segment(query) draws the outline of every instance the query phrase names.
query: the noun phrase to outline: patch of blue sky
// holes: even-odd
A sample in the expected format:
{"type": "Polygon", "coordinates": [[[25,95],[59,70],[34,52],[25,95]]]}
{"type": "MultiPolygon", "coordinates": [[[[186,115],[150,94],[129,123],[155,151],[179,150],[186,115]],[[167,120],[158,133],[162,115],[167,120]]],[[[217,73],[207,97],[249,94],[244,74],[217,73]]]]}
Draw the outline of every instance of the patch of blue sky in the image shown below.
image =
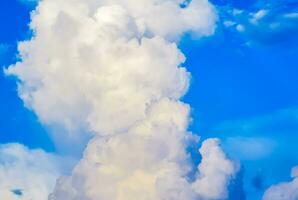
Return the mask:
{"type": "Polygon", "coordinates": [[[10,191],[17,196],[19,196],[19,197],[23,195],[23,191],[20,189],[14,189],[10,191]]]}
{"type": "Polygon", "coordinates": [[[298,35],[297,37],[298,29],[298,3],[293,1],[256,1],[245,9],[232,6],[230,4],[218,7],[220,18],[221,16],[221,24],[225,26],[231,31],[239,32],[246,41],[246,45],[251,45],[255,43],[265,43],[268,45],[273,45],[277,44],[286,43],[293,46],[298,43],[298,35]]]}
{"type": "MultiPolygon", "coordinates": [[[[47,131],[38,121],[35,115],[30,111],[24,107],[23,103],[18,97],[16,89],[16,80],[12,77],[6,77],[1,69],[0,74],[0,89],[1,93],[0,104],[0,120],[1,124],[0,129],[0,143],[19,142],[33,148],[41,147],[49,151],[54,151],[54,146],[47,133],[47,131]]],[[[1,20],[1,30],[6,30],[0,32],[0,64],[1,68],[6,67],[13,63],[18,59],[17,52],[17,42],[30,38],[30,31],[28,27],[28,24],[30,20],[30,12],[33,8],[29,8],[17,0],[12,0],[1,3],[0,12],[0,18],[6,20],[1,20]]]]}
{"type": "Polygon", "coordinates": [[[220,17],[217,30],[214,36],[198,41],[194,41],[187,35],[182,41],[181,46],[187,58],[186,65],[192,74],[192,84],[189,93],[183,98],[192,105],[194,118],[191,130],[204,138],[213,137],[221,137],[224,148],[230,156],[242,162],[242,176],[238,182],[243,182],[243,187],[237,190],[244,190],[245,196],[240,192],[241,197],[235,195],[231,199],[255,199],[260,199],[265,189],[275,183],[290,180],[289,174],[291,167],[298,164],[298,155],[295,149],[298,145],[298,123],[297,119],[298,93],[298,68],[297,23],[295,14],[298,8],[296,1],[244,1],[215,1],[220,17]],[[279,24],[277,28],[269,26],[275,23],[279,24]],[[254,25],[253,18],[259,21],[254,25]]]}
{"type": "Polygon", "coordinates": [[[277,183],[290,180],[289,173],[292,167],[298,164],[298,154],[297,150],[298,142],[298,113],[297,108],[289,108],[280,111],[261,116],[260,114],[255,117],[239,120],[232,120],[216,125],[208,131],[208,133],[197,130],[195,131],[209,135],[206,137],[220,137],[222,141],[222,146],[229,156],[236,160],[238,160],[241,165],[243,172],[243,189],[245,192],[247,199],[260,199],[265,189],[271,185],[277,183]]]}

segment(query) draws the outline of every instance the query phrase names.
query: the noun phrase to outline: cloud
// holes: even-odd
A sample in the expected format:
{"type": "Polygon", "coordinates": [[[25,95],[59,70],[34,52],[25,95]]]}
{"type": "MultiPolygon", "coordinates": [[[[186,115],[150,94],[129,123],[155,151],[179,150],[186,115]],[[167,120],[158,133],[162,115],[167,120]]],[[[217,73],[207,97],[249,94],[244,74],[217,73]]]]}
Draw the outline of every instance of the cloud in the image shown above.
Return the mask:
{"type": "Polygon", "coordinates": [[[276,185],[271,186],[269,189],[267,189],[263,197],[263,200],[281,200],[279,199],[288,200],[293,200],[298,199],[298,178],[297,169],[298,167],[294,167],[292,170],[291,176],[293,179],[292,181],[288,182],[280,183],[276,185]]]}
{"type": "MultiPolygon", "coordinates": [[[[35,200],[46,200],[48,195],[53,188],[55,184],[57,178],[63,173],[61,163],[62,159],[52,154],[43,151],[38,149],[32,150],[29,149],[20,144],[8,144],[0,146],[0,199],[11,200],[26,200],[30,199],[35,200]]],[[[67,166],[65,165],[63,168],[67,166]]]]}
{"type": "Polygon", "coordinates": [[[202,161],[198,167],[198,179],[194,182],[193,186],[197,191],[203,199],[227,199],[228,195],[227,189],[222,186],[227,186],[235,174],[238,170],[237,166],[232,161],[228,160],[226,156],[219,146],[219,139],[209,139],[203,142],[200,152],[202,157],[202,161]]]}
{"type": "Polygon", "coordinates": [[[189,73],[182,67],[178,67],[184,62],[185,58],[174,43],[170,43],[162,37],[171,40],[178,37],[184,32],[191,31],[198,35],[210,35],[214,29],[216,16],[213,6],[204,0],[193,1],[185,8],[180,8],[179,1],[141,1],[137,3],[133,1],[90,1],[84,2],[78,0],[75,4],[69,1],[63,3],[55,1],[42,1],[33,15],[31,26],[36,35],[32,40],[20,43],[19,48],[21,61],[7,70],[7,74],[15,75],[20,79],[19,94],[27,107],[33,110],[44,124],[64,127],[67,130],[59,131],[54,137],[60,140],[62,134],[69,139],[86,137],[86,132],[94,132],[102,134],[107,134],[125,130],[141,118],[143,118],[146,105],[165,97],[177,99],[185,93],[188,87],[189,73]],[[112,122],[117,118],[117,123],[112,122]]]}
{"type": "Polygon", "coordinates": [[[252,44],[256,43],[258,44],[273,45],[286,43],[287,44],[295,42],[295,44],[298,40],[297,35],[298,31],[297,26],[298,19],[296,16],[297,12],[298,12],[296,4],[290,1],[268,1],[264,2],[260,1],[255,1],[257,2],[246,10],[241,10],[229,6],[225,6],[221,8],[223,24],[228,30],[235,31],[241,34],[244,39],[247,40],[247,44],[252,44]]]}
{"type": "MultiPolygon", "coordinates": [[[[123,200],[142,199],[146,200],[161,199],[181,200],[182,199],[211,199],[226,199],[228,195],[227,189],[229,182],[234,176],[238,169],[234,163],[227,159],[220,147],[217,139],[210,139],[204,142],[200,150],[200,152],[203,158],[201,163],[198,167],[197,176],[194,182],[189,182],[186,176],[189,171],[189,167],[185,160],[185,152],[180,152],[180,148],[176,146],[170,140],[167,144],[163,143],[164,139],[152,138],[145,138],[133,136],[128,137],[120,135],[118,139],[114,137],[106,141],[93,140],[88,147],[84,158],[76,167],[71,177],[64,177],[59,180],[53,193],[50,197],[49,200],[70,199],[112,199],[123,200]],[[109,187],[105,187],[108,183],[109,187]],[[112,147],[117,146],[117,148],[112,147]]],[[[166,135],[154,137],[165,137],[170,138],[166,135]]]]}
{"type": "Polygon", "coordinates": [[[190,120],[190,106],[180,101],[181,97],[186,93],[189,85],[190,73],[182,66],[186,58],[176,45],[183,33],[190,32],[198,37],[207,36],[213,33],[217,16],[214,7],[206,0],[194,0],[183,6],[181,1],[147,0],[140,1],[126,0],[74,0],[42,0],[32,15],[31,27],[35,33],[33,39],[19,44],[20,61],[6,70],[6,75],[14,75],[19,79],[18,88],[19,95],[29,109],[33,110],[44,125],[63,127],[64,131],[54,133],[54,138],[64,144],[69,142],[75,146],[83,139],[92,137],[87,145],[82,158],[69,176],[60,177],[49,200],[95,200],[102,199],[125,200],[166,200],[223,199],[227,197],[229,182],[233,177],[237,170],[233,162],[228,159],[220,148],[218,140],[207,140],[201,148],[202,162],[196,171],[197,177],[188,177],[194,167],[187,149],[190,143],[196,143],[198,138],[187,131],[190,120]]]}

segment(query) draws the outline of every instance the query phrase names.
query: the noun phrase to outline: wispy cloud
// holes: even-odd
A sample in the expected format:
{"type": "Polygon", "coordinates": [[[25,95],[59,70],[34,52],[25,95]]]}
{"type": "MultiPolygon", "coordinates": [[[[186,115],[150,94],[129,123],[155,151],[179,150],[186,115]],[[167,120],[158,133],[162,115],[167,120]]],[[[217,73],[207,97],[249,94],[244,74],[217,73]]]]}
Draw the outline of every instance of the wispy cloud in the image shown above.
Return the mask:
{"type": "Polygon", "coordinates": [[[251,44],[256,43],[270,45],[286,43],[291,42],[298,42],[297,32],[298,34],[298,19],[297,17],[298,7],[296,3],[288,1],[279,2],[279,1],[269,1],[263,2],[258,0],[254,5],[246,9],[240,10],[238,8],[234,8],[230,6],[225,6],[220,9],[222,18],[223,24],[226,27],[231,31],[235,31],[239,33],[246,40],[246,44],[251,44]]]}
{"type": "MultiPolygon", "coordinates": [[[[289,107],[291,108],[284,109],[250,118],[225,122],[219,125],[211,131],[218,134],[222,134],[223,146],[225,150],[232,158],[240,160],[245,170],[243,178],[244,185],[248,198],[260,198],[267,187],[272,184],[283,180],[287,180],[286,173],[292,166],[298,163],[298,154],[296,150],[298,143],[298,107],[289,107]]],[[[279,199],[276,197],[269,198],[269,192],[267,192],[266,199],[279,199]]],[[[281,187],[277,187],[276,192],[279,193],[282,191],[281,187]]],[[[294,181],[288,186],[291,187],[296,182],[294,181]]],[[[270,197],[272,195],[270,191],[270,197]]]]}

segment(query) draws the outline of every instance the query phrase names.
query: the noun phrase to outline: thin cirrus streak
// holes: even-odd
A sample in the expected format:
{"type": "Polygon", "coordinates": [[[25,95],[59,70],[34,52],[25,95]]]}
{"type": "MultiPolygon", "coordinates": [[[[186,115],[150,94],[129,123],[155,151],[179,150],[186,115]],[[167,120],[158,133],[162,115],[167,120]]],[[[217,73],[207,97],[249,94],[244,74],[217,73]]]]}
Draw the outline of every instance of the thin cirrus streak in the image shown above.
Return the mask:
{"type": "Polygon", "coordinates": [[[62,125],[66,131],[55,136],[56,140],[74,137],[83,139],[85,132],[77,131],[84,129],[93,135],[85,150],[83,157],[73,170],[70,176],[60,178],[48,199],[53,200],[167,200],[224,199],[228,197],[227,187],[237,168],[233,162],[227,159],[220,147],[217,139],[206,140],[200,150],[202,160],[193,178],[189,177],[192,167],[191,159],[186,150],[189,144],[197,141],[197,137],[187,131],[190,119],[189,112],[191,107],[179,100],[188,90],[190,75],[182,65],[186,58],[175,44],[184,32],[191,32],[198,37],[212,34],[215,28],[216,16],[214,7],[206,0],[194,0],[183,6],[179,0],[144,0],[140,1],[128,0],[42,0],[32,15],[31,27],[35,35],[32,40],[20,43],[19,48],[21,61],[7,69],[6,74],[17,76],[20,81],[18,91],[26,106],[34,111],[45,125],[62,125]]]}

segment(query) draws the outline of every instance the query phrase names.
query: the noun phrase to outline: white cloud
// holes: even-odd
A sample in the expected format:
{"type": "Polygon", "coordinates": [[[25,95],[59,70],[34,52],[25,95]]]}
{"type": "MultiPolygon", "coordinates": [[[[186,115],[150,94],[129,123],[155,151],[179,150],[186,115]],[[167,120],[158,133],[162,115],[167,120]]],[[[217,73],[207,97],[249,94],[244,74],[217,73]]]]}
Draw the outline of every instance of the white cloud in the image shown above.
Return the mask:
{"type": "Polygon", "coordinates": [[[57,163],[61,163],[62,159],[51,154],[45,152],[41,150],[31,150],[19,144],[8,144],[0,146],[0,199],[11,200],[46,200],[48,195],[54,186],[57,178],[61,175],[62,171],[61,168],[63,167],[57,163]]]}
{"type": "Polygon", "coordinates": [[[232,15],[237,16],[243,14],[244,10],[234,9],[232,9],[231,13],[232,11],[232,15]]]}
{"type": "Polygon", "coordinates": [[[76,139],[85,137],[86,132],[93,132],[93,139],[88,143],[83,157],[70,176],[60,178],[49,200],[96,200],[101,199],[124,200],[193,200],[198,198],[209,199],[221,199],[227,196],[228,183],[236,170],[220,149],[217,139],[205,142],[201,150],[203,159],[194,182],[189,180],[188,176],[192,168],[191,159],[186,150],[189,143],[197,140],[188,130],[190,107],[179,100],[188,89],[190,75],[182,65],[186,59],[175,43],[183,33],[188,32],[201,36],[212,34],[215,27],[216,14],[212,5],[206,0],[194,0],[185,8],[180,8],[181,1],[157,0],[136,1],[132,0],[43,0],[33,15],[31,26],[35,34],[31,41],[20,43],[19,48],[22,61],[8,68],[6,73],[17,76],[20,80],[18,91],[26,106],[34,111],[45,125],[61,125],[69,132],[54,136],[63,142],[69,133],[76,139]],[[214,194],[206,194],[211,187],[214,194]]]}
{"type": "Polygon", "coordinates": [[[236,30],[239,32],[245,32],[245,26],[241,24],[239,24],[236,26],[236,30]]]}
{"type": "Polygon", "coordinates": [[[239,32],[241,35],[247,42],[243,43],[249,46],[251,46],[257,43],[266,44],[280,44],[286,42],[291,42],[289,43],[297,42],[297,20],[298,18],[297,11],[294,7],[289,4],[285,3],[283,9],[277,9],[281,6],[274,3],[263,3],[262,4],[260,0],[259,3],[255,4],[251,9],[247,10],[239,10],[224,6],[221,10],[222,22],[223,25],[230,30],[239,32]]]}
{"type": "Polygon", "coordinates": [[[224,153],[221,149],[219,145],[219,139],[207,139],[203,144],[200,150],[202,157],[202,161],[198,168],[198,178],[193,185],[198,194],[204,199],[228,199],[228,192],[226,187],[229,183],[229,182],[233,177],[238,170],[238,168],[234,163],[227,159],[226,155],[224,153]]]}
{"type": "Polygon", "coordinates": [[[86,200],[106,199],[125,200],[153,200],[164,199],[179,200],[184,199],[188,200],[201,199],[223,199],[227,197],[228,193],[227,188],[231,179],[237,170],[233,162],[227,159],[219,146],[218,140],[208,140],[204,142],[200,152],[203,158],[202,162],[198,169],[196,181],[192,182],[188,180],[187,175],[191,170],[189,156],[185,150],[188,143],[197,139],[193,136],[185,134],[185,129],[188,123],[187,116],[190,109],[187,105],[165,99],[149,108],[146,119],[140,122],[126,133],[116,135],[112,137],[96,137],[89,144],[85,152],[84,157],[74,170],[72,176],[61,178],[49,200],[70,200],[75,199],[86,200]]]}
{"type": "Polygon", "coordinates": [[[224,25],[227,27],[231,27],[235,25],[236,23],[232,21],[226,20],[225,22],[224,20],[224,25]]]}
{"type": "Polygon", "coordinates": [[[260,20],[266,16],[267,14],[268,16],[269,11],[267,10],[262,9],[254,13],[251,13],[250,23],[251,21],[251,23],[256,25],[259,21],[260,20]]]}
{"type": "Polygon", "coordinates": [[[286,182],[271,186],[269,189],[267,189],[263,197],[263,200],[294,200],[298,199],[298,179],[297,166],[292,169],[291,175],[293,179],[291,182],[286,182]]]}
{"type": "MultiPolygon", "coordinates": [[[[176,37],[186,31],[192,31],[199,35],[207,35],[212,33],[216,17],[213,7],[205,0],[195,0],[185,9],[180,8],[178,1],[116,1],[70,1],[44,0],[38,7],[30,24],[37,36],[30,41],[20,43],[19,50],[23,61],[8,69],[6,73],[16,75],[20,79],[19,92],[20,96],[28,107],[34,110],[44,124],[52,125],[59,124],[69,130],[66,134],[82,133],[82,129],[104,134],[125,130],[138,120],[143,117],[146,105],[163,97],[177,99],[185,93],[188,87],[188,74],[184,68],[178,67],[184,62],[185,58],[174,43],[170,43],[161,37],[171,38],[176,37]],[[117,118],[117,123],[113,122],[117,118]]],[[[56,136],[57,140],[61,140],[60,136],[56,136]]],[[[59,134],[63,134],[62,130],[59,134]]]]}

